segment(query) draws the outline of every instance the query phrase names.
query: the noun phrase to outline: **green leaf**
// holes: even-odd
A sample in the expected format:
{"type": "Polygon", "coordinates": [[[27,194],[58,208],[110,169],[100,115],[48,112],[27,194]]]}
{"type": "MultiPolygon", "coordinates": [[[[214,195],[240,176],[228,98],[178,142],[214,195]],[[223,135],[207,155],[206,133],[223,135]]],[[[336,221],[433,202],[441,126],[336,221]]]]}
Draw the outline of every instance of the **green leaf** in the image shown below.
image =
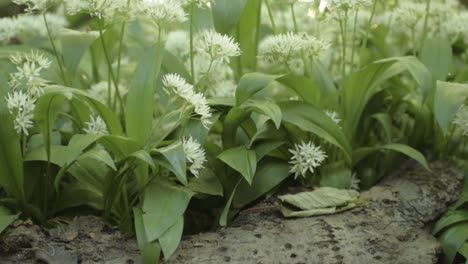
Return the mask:
{"type": "Polygon", "coordinates": [[[96,148],[85,152],[78,158],[79,160],[84,159],[93,159],[97,161],[101,162],[109,167],[115,171],[117,171],[117,169],[112,158],[109,154],[108,152],[103,149],[96,148]]]}
{"type": "Polygon", "coordinates": [[[0,206],[0,233],[2,232],[11,224],[18,218],[19,214],[13,214],[6,208],[2,206],[0,206]]]}
{"type": "Polygon", "coordinates": [[[265,115],[272,119],[277,129],[281,126],[282,114],[280,107],[275,103],[271,101],[261,100],[253,100],[251,99],[242,104],[241,108],[247,108],[254,109],[255,111],[265,115]]]}
{"type": "Polygon", "coordinates": [[[226,226],[228,221],[229,212],[237,189],[239,185],[242,181],[242,178],[240,178],[237,183],[234,187],[225,206],[222,211],[219,220],[219,225],[222,226],[226,226]]]}
{"type": "Polygon", "coordinates": [[[172,170],[178,179],[182,184],[186,185],[188,184],[187,179],[186,171],[187,171],[186,161],[184,149],[182,142],[178,141],[178,142],[163,148],[157,150],[166,158],[166,160],[170,163],[172,170]]]}
{"type": "Polygon", "coordinates": [[[435,236],[439,234],[442,231],[447,228],[450,228],[450,226],[463,222],[468,225],[468,210],[458,210],[456,211],[450,211],[439,220],[434,227],[432,233],[435,236]]]}
{"type": "Polygon", "coordinates": [[[378,113],[371,116],[378,121],[381,125],[385,134],[387,143],[390,143],[392,140],[392,121],[390,115],[387,113],[378,113]]]}
{"type": "Polygon", "coordinates": [[[122,160],[128,157],[137,151],[143,148],[142,144],[140,144],[135,140],[121,136],[117,136],[110,135],[104,136],[97,141],[102,145],[109,151],[115,155],[117,161],[122,160]]]}
{"type": "Polygon", "coordinates": [[[256,154],[257,161],[263,160],[262,159],[262,158],[269,154],[272,151],[276,149],[284,144],[284,142],[271,141],[273,142],[267,141],[269,142],[264,142],[254,147],[256,154]]]}
{"type": "Polygon", "coordinates": [[[149,184],[145,192],[143,204],[143,209],[144,213],[143,218],[144,227],[148,241],[154,241],[159,238],[182,217],[193,194],[193,193],[185,189],[173,185],[173,184],[162,178],[158,177],[149,184]]]}
{"type": "Polygon", "coordinates": [[[2,98],[5,98],[6,94],[2,88],[7,87],[0,84],[0,118],[3,122],[0,126],[0,139],[2,143],[0,145],[0,185],[5,191],[16,199],[21,200],[25,200],[24,187],[23,160],[20,143],[20,139],[14,128],[14,121],[6,106],[6,101],[2,98]]]}
{"type": "Polygon", "coordinates": [[[438,37],[433,38],[428,38],[424,41],[420,56],[422,62],[429,70],[432,74],[435,80],[445,81],[448,75],[450,67],[451,67],[453,54],[452,53],[452,46],[450,42],[446,39],[438,37]]]}
{"type": "Polygon", "coordinates": [[[159,238],[159,242],[165,258],[167,260],[171,257],[176,250],[181,240],[183,231],[184,223],[184,218],[180,217],[176,223],[172,226],[159,238]]]}
{"type": "Polygon", "coordinates": [[[439,81],[438,80],[437,84],[435,100],[435,105],[434,110],[436,119],[443,132],[446,134],[448,133],[450,124],[452,123],[460,106],[464,104],[465,101],[468,96],[468,85],[466,84],[451,83],[439,81]]]}
{"type": "Polygon", "coordinates": [[[142,210],[138,208],[133,208],[134,213],[135,229],[137,240],[138,246],[140,250],[140,254],[142,255],[143,261],[144,264],[158,264],[160,259],[161,247],[157,241],[150,242],[146,235],[145,227],[143,221],[143,214],[142,210]]]}
{"type": "Polygon", "coordinates": [[[200,172],[198,177],[194,177],[189,183],[188,188],[194,192],[198,193],[202,193],[217,196],[223,196],[223,187],[218,177],[209,169],[205,168],[200,172]]]}
{"type": "Polygon", "coordinates": [[[256,155],[255,151],[247,149],[244,145],[239,147],[225,150],[225,151],[218,155],[219,159],[232,168],[240,173],[249,184],[252,184],[252,181],[255,174],[257,162],[256,155]]]}
{"type": "Polygon", "coordinates": [[[259,198],[264,195],[285,180],[289,175],[289,165],[286,163],[272,160],[260,165],[255,176],[251,185],[244,181],[241,182],[234,196],[233,205],[234,208],[241,208],[245,206],[259,198]]]}
{"type": "Polygon", "coordinates": [[[340,126],[333,122],[324,112],[309,104],[298,101],[289,101],[280,103],[283,114],[283,121],[295,125],[305,131],[311,132],[341,149],[348,163],[351,163],[351,147],[340,126]]]}
{"type": "Polygon", "coordinates": [[[243,76],[239,81],[238,86],[236,92],[236,102],[238,106],[242,104],[249,99],[250,99],[257,93],[264,89],[269,84],[280,76],[276,75],[269,75],[261,73],[256,72],[252,73],[248,73],[243,76]]]}
{"type": "Polygon", "coordinates": [[[88,49],[99,36],[96,32],[91,31],[89,32],[77,31],[68,29],[64,29],[61,34],[60,38],[63,57],[63,62],[70,80],[72,80],[76,75],[76,71],[78,67],[83,56],[88,49]]]}
{"type": "Polygon", "coordinates": [[[212,14],[216,31],[225,34],[229,34],[239,21],[247,1],[248,0],[238,0],[234,1],[230,0],[215,0],[212,6],[212,14]]]}
{"type": "Polygon", "coordinates": [[[239,42],[242,52],[240,56],[240,60],[242,64],[242,68],[251,71],[255,71],[257,64],[257,51],[259,35],[260,32],[259,27],[261,19],[262,0],[248,0],[243,11],[242,15],[238,24],[237,31],[237,41],[239,42]]]}
{"type": "Polygon", "coordinates": [[[442,244],[444,251],[444,263],[450,264],[454,262],[453,261],[458,251],[464,244],[468,238],[468,224],[464,223],[459,223],[453,226],[452,226],[441,233],[438,237],[439,240],[442,244]]]}
{"type": "Polygon", "coordinates": [[[278,82],[294,90],[304,101],[313,105],[319,105],[321,97],[320,88],[317,83],[313,82],[313,81],[306,77],[295,75],[291,73],[277,79],[278,82]]]}
{"type": "Polygon", "coordinates": [[[154,103],[154,97],[156,84],[155,81],[159,73],[162,61],[162,58],[164,43],[157,43],[147,52],[143,54],[139,63],[135,71],[134,77],[130,85],[127,96],[126,119],[126,130],[129,137],[136,140],[144,145],[151,135],[152,131],[152,124],[155,104],[154,103]]]}
{"type": "Polygon", "coordinates": [[[342,161],[323,165],[320,169],[320,176],[321,174],[320,182],[320,186],[331,187],[339,189],[349,189],[351,184],[352,172],[350,168],[342,161]]]}
{"type": "Polygon", "coordinates": [[[34,115],[34,119],[37,125],[40,129],[45,141],[46,151],[47,155],[47,159],[50,160],[51,150],[51,134],[55,127],[55,121],[59,113],[63,106],[65,100],[65,96],[55,93],[50,93],[44,95],[37,100],[34,115]]]}
{"type": "Polygon", "coordinates": [[[145,150],[140,150],[135,152],[130,156],[132,156],[142,161],[148,165],[152,168],[155,168],[155,165],[153,160],[149,152],[145,150]]]}
{"type": "Polygon", "coordinates": [[[334,188],[328,187],[322,187],[316,190],[308,192],[303,192],[295,194],[290,194],[279,196],[278,197],[281,201],[287,203],[296,207],[303,210],[308,210],[320,208],[337,207],[348,203],[354,200],[359,196],[358,192],[351,190],[342,190],[334,188]]]}
{"type": "Polygon", "coordinates": [[[403,154],[413,159],[418,162],[425,168],[430,171],[426,158],[417,150],[407,145],[394,143],[392,144],[388,144],[380,146],[372,147],[365,147],[357,149],[353,152],[353,165],[357,164],[358,162],[377,151],[386,150],[392,150],[403,154]]]}

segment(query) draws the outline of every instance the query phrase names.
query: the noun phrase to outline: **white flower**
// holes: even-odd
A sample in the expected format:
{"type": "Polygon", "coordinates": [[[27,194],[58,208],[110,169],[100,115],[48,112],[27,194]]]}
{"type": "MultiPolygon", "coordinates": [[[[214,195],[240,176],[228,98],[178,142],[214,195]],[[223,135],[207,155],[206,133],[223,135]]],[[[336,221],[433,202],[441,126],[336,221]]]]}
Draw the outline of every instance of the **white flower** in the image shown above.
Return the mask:
{"type": "Polygon", "coordinates": [[[314,172],[314,169],[320,166],[327,156],[321,149],[320,146],[316,146],[311,142],[307,143],[301,143],[300,145],[296,144],[294,149],[289,150],[293,155],[289,163],[293,166],[290,168],[290,172],[295,174],[295,180],[299,175],[306,176],[307,171],[314,172]]]}
{"type": "Polygon", "coordinates": [[[197,36],[197,41],[195,45],[196,50],[201,54],[208,56],[213,62],[220,61],[229,62],[229,57],[239,56],[241,52],[240,49],[239,44],[235,42],[233,38],[226,35],[223,35],[215,31],[211,30],[205,30],[197,36]]]}
{"type": "Polygon", "coordinates": [[[0,44],[6,44],[17,34],[16,29],[16,25],[13,19],[12,19],[8,17],[6,18],[0,18],[0,44]]]}
{"type": "Polygon", "coordinates": [[[108,133],[107,125],[106,124],[103,119],[99,116],[90,115],[90,122],[85,122],[85,123],[87,126],[87,128],[84,128],[83,131],[88,134],[105,135],[109,134],[108,133]]]}
{"type": "Polygon", "coordinates": [[[267,62],[271,63],[278,62],[283,63],[294,57],[299,57],[303,39],[300,35],[289,32],[276,35],[268,36],[260,43],[259,48],[259,56],[266,60],[267,62]]]}
{"type": "Polygon", "coordinates": [[[212,4],[213,0],[181,0],[186,3],[184,4],[189,4],[193,3],[197,5],[198,7],[202,8],[206,7],[210,8],[212,4]]]}
{"type": "Polygon", "coordinates": [[[468,106],[467,106],[464,104],[459,108],[455,118],[453,121],[453,124],[459,128],[462,132],[464,136],[467,136],[468,134],[468,106]]]}
{"type": "Polygon", "coordinates": [[[69,0],[65,0],[66,10],[69,15],[75,15],[79,13],[87,13],[95,17],[108,19],[112,19],[116,13],[116,12],[121,13],[126,9],[126,13],[130,13],[127,9],[129,8],[126,0],[69,0]]]}
{"type": "Polygon", "coordinates": [[[168,74],[163,77],[163,84],[167,92],[171,92],[169,91],[172,90],[181,97],[188,102],[194,107],[194,112],[201,117],[200,119],[204,127],[208,129],[212,122],[210,120],[212,116],[211,110],[206,100],[205,96],[201,93],[196,93],[192,85],[186,82],[183,78],[176,74],[168,74]]]}
{"type": "Polygon", "coordinates": [[[165,46],[166,49],[174,55],[184,60],[189,58],[190,51],[189,42],[190,40],[188,32],[183,30],[175,30],[177,31],[172,31],[168,34],[165,46]]]}
{"type": "Polygon", "coordinates": [[[46,9],[58,1],[54,0],[13,0],[14,3],[18,5],[22,5],[26,6],[26,7],[25,11],[29,13],[30,13],[38,11],[39,12],[43,12],[47,10],[46,9]]]}
{"type": "Polygon", "coordinates": [[[350,184],[349,189],[353,190],[358,191],[360,190],[359,183],[360,185],[360,180],[356,175],[356,173],[353,173],[350,180],[350,184]]]}
{"type": "Polygon", "coordinates": [[[7,103],[7,107],[9,111],[15,118],[14,123],[14,127],[18,134],[22,132],[26,135],[28,135],[28,129],[33,127],[33,115],[35,107],[34,99],[28,94],[21,91],[15,91],[8,94],[6,98],[7,103]]]}
{"type": "Polygon", "coordinates": [[[325,51],[330,48],[330,43],[326,41],[322,40],[320,40],[312,36],[310,36],[304,33],[298,35],[302,36],[302,43],[298,45],[300,46],[300,47],[304,53],[304,55],[311,58],[319,56],[325,51]]]}
{"type": "Polygon", "coordinates": [[[186,161],[191,164],[189,168],[190,172],[196,177],[198,177],[200,170],[204,168],[203,164],[206,162],[206,158],[205,151],[200,144],[200,143],[191,137],[187,138],[189,139],[184,138],[183,141],[183,145],[186,161]]]}
{"type": "MultiPolygon", "coordinates": [[[[34,15],[28,14],[19,16],[14,20],[16,35],[14,36],[22,40],[25,38],[34,38],[38,36],[47,37],[48,33],[42,15],[34,15]]],[[[67,27],[67,21],[63,15],[61,15],[50,13],[46,13],[46,17],[50,32],[52,36],[57,36],[63,28],[67,27]]]]}
{"type": "Polygon", "coordinates": [[[29,94],[35,98],[37,98],[44,93],[43,89],[46,85],[46,81],[40,78],[41,71],[50,67],[51,61],[42,54],[38,52],[31,51],[30,53],[18,53],[14,55],[10,56],[10,61],[16,65],[16,72],[10,74],[11,79],[9,83],[14,90],[24,87],[28,90],[29,94]]]}
{"type": "Polygon", "coordinates": [[[140,0],[138,3],[138,9],[141,13],[152,21],[161,29],[171,25],[184,22],[186,19],[186,15],[180,2],[176,0],[140,0]]]}
{"type": "Polygon", "coordinates": [[[336,123],[337,124],[338,124],[342,121],[341,120],[338,113],[334,111],[331,111],[327,110],[326,112],[325,110],[325,114],[332,119],[332,121],[336,123]]]}

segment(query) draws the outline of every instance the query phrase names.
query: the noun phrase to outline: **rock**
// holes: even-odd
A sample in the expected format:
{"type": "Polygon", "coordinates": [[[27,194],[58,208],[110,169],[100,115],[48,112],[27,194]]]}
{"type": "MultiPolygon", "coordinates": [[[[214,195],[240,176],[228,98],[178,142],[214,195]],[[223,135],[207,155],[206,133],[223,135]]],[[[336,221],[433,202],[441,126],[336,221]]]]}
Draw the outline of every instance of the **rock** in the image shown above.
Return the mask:
{"type": "Polygon", "coordinates": [[[264,212],[244,214],[241,220],[242,226],[224,228],[216,232],[205,233],[184,238],[178,250],[168,263],[244,263],[266,264],[275,263],[345,263],[349,264],[374,263],[404,264],[411,263],[437,263],[442,253],[441,247],[437,240],[423,229],[426,224],[437,219],[460,194],[462,174],[445,163],[437,162],[431,164],[432,173],[413,164],[390,176],[368,191],[362,193],[362,197],[370,198],[371,202],[364,206],[340,214],[290,220],[283,219],[278,212],[264,212]]]}

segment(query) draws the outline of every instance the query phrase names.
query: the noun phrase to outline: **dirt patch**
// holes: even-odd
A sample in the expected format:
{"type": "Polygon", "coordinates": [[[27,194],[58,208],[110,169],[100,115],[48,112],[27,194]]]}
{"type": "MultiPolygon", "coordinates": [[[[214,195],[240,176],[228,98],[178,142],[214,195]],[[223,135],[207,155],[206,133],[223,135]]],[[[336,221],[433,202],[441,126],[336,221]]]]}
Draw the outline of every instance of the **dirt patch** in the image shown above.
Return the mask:
{"type": "Polygon", "coordinates": [[[27,264],[31,263],[58,264],[95,263],[124,264],[141,263],[138,248],[135,240],[123,238],[117,229],[107,224],[100,219],[94,216],[85,216],[75,218],[68,226],[60,225],[59,227],[49,230],[44,230],[29,222],[24,222],[18,221],[9,229],[3,238],[0,245],[1,254],[0,257],[0,263],[4,264],[16,263],[27,264]]]}

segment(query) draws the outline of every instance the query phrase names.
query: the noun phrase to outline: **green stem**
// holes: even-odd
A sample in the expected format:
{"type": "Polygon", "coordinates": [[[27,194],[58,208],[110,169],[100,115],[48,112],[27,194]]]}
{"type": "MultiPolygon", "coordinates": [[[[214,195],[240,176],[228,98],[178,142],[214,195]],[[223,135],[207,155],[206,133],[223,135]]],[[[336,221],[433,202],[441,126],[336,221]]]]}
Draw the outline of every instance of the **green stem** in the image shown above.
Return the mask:
{"type": "MultiPolygon", "coordinates": [[[[101,43],[108,68],[112,82],[113,82],[116,94],[116,96],[120,104],[120,108],[122,115],[124,112],[123,105],[123,101],[121,97],[117,80],[115,75],[112,69],[112,65],[107,47],[104,40],[103,33],[103,27],[102,20],[98,18],[99,27],[99,31],[101,43]]],[[[114,112],[116,109],[116,103],[114,103],[113,106],[114,112]]]]}
{"type": "Polygon", "coordinates": [[[275,24],[273,13],[270,5],[269,0],[265,0],[265,4],[267,9],[268,15],[271,23],[273,34],[277,34],[276,22],[275,24]]]}
{"type": "Polygon", "coordinates": [[[424,20],[423,31],[422,33],[421,46],[427,36],[428,26],[428,21],[430,13],[430,0],[427,0],[426,3],[426,11],[424,20]]]}
{"type": "Polygon", "coordinates": [[[123,49],[123,40],[125,32],[126,25],[126,21],[124,21],[121,26],[120,33],[119,46],[117,64],[117,69],[116,78],[118,83],[120,83],[120,77],[121,65],[121,61],[123,49]]]}
{"type": "Polygon", "coordinates": [[[193,44],[194,36],[194,19],[195,3],[193,2],[190,4],[189,21],[190,19],[189,23],[190,45],[190,65],[191,69],[192,83],[195,83],[195,78],[194,59],[194,42],[193,44]]]}
{"type": "MultiPolygon", "coordinates": [[[[294,3],[290,4],[290,9],[293,21],[294,29],[294,33],[297,34],[299,33],[299,29],[296,17],[294,7],[294,3]]],[[[309,71],[308,66],[308,64],[305,56],[304,51],[301,50],[301,58],[303,62],[304,66],[304,75],[311,74],[309,71]]]]}
{"type": "Polygon", "coordinates": [[[351,52],[351,73],[353,70],[354,65],[355,47],[356,34],[357,28],[357,23],[358,15],[359,11],[357,10],[356,10],[354,18],[354,21],[353,30],[351,43],[352,47],[351,52]]]}
{"type": "Polygon", "coordinates": [[[367,26],[364,37],[363,42],[361,48],[363,49],[367,47],[368,39],[369,35],[369,31],[370,32],[374,17],[376,12],[377,0],[374,0],[373,3],[371,14],[371,15],[368,21],[367,26]]]}
{"type": "Polygon", "coordinates": [[[68,86],[68,82],[65,73],[62,60],[60,58],[59,54],[52,37],[51,33],[45,13],[43,13],[43,18],[46,28],[49,40],[53,49],[59,68],[61,76],[62,79],[65,85],[68,86]]]}

